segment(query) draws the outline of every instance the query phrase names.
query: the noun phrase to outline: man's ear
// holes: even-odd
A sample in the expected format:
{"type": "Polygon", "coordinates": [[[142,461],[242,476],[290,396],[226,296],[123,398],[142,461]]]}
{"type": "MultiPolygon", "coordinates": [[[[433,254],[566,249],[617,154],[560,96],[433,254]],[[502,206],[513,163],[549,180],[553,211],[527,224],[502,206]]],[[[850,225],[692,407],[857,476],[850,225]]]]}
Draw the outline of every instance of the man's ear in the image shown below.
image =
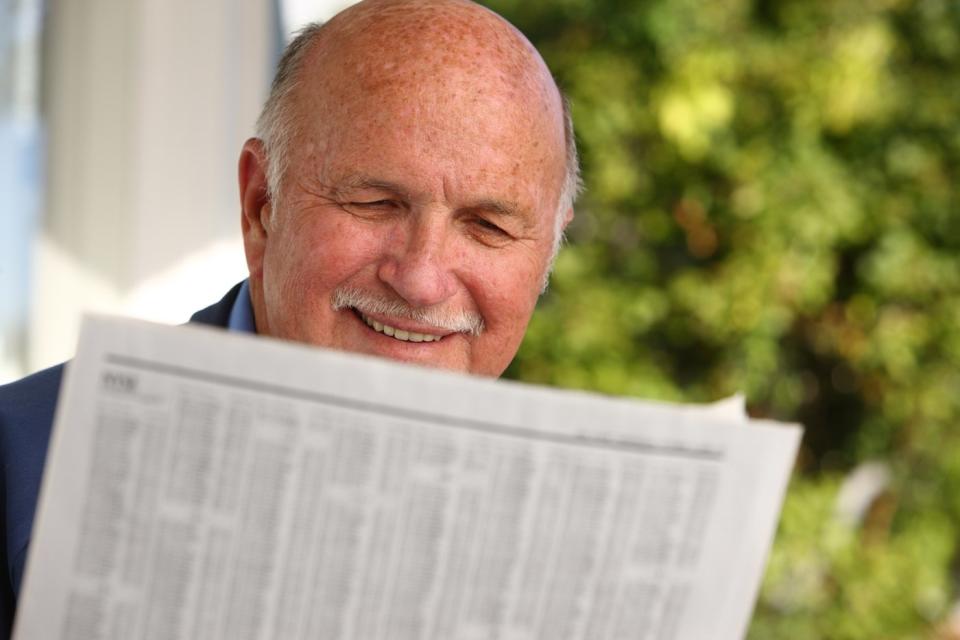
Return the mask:
{"type": "Polygon", "coordinates": [[[267,222],[270,218],[272,205],[268,192],[267,173],[267,159],[262,141],[257,138],[250,138],[243,145],[238,164],[238,178],[242,213],[241,221],[244,246],[248,268],[251,278],[258,278],[262,272],[263,259],[269,230],[267,222]]]}

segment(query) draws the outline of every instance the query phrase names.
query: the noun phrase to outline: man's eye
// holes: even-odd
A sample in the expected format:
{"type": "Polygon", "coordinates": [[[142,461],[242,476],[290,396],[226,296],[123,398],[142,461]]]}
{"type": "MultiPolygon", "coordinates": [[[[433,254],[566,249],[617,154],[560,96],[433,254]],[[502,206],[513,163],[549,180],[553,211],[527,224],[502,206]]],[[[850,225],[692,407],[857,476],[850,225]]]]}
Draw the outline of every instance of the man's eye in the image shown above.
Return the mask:
{"type": "Polygon", "coordinates": [[[389,199],[383,199],[379,200],[353,201],[342,202],[340,205],[343,210],[357,217],[372,220],[391,219],[403,210],[403,205],[400,201],[389,199]]]}
{"type": "Polygon", "coordinates": [[[488,246],[495,247],[501,247],[510,243],[513,239],[511,233],[486,218],[478,217],[469,221],[471,233],[476,240],[488,246]]]}
{"type": "Polygon", "coordinates": [[[392,200],[378,200],[374,201],[353,202],[347,204],[351,206],[359,208],[374,209],[378,209],[397,208],[397,203],[392,200]]]}
{"type": "Polygon", "coordinates": [[[482,218],[477,218],[474,222],[475,225],[487,232],[495,233],[501,235],[507,236],[509,235],[505,230],[486,219],[482,218]]]}

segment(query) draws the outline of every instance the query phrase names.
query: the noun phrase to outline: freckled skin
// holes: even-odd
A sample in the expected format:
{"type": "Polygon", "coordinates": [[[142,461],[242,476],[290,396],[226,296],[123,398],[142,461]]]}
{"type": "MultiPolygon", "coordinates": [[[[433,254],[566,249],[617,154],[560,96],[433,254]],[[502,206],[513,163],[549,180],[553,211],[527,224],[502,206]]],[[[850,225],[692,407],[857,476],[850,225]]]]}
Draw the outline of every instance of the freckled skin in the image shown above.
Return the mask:
{"type": "Polygon", "coordinates": [[[305,58],[300,83],[293,97],[298,131],[276,204],[266,197],[263,146],[256,138],[247,142],[239,160],[244,238],[258,332],[324,346],[491,376],[502,374],[517,350],[539,294],[553,239],[554,218],[564,175],[565,151],[560,97],[546,67],[533,48],[514,28],[490,11],[460,0],[369,0],[344,11],[326,25],[305,58]],[[453,334],[431,343],[404,343],[374,332],[350,310],[332,310],[332,292],[345,285],[416,307],[477,312],[486,324],[480,336],[453,334]]]}

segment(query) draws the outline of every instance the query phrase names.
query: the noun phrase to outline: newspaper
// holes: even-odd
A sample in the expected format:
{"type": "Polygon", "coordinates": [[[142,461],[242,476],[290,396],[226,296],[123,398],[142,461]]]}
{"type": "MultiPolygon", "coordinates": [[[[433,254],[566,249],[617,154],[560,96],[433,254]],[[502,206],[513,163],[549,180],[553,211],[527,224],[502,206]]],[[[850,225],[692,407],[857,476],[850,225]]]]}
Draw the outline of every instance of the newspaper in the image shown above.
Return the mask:
{"type": "Polygon", "coordinates": [[[646,403],[477,378],[200,327],[166,327],[129,319],[88,318],[61,395],[15,629],[15,639],[143,639],[560,640],[741,638],[746,631],[800,436],[799,428],[746,420],[742,398],[707,407],[646,403]]]}

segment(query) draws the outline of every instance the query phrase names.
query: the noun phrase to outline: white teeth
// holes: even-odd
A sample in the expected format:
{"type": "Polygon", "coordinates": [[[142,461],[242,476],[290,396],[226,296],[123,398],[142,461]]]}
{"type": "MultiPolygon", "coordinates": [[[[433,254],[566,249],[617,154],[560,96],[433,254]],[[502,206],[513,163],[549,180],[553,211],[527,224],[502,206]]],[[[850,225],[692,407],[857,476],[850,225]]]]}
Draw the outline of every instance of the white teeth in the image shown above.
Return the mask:
{"type": "Polygon", "coordinates": [[[395,338],[402,341],[419,342],[431,342],[438,341],[443,337],[434,335],[402,330],[384,324],[360,314],[365,323],[376,331],[395,338]]]}

